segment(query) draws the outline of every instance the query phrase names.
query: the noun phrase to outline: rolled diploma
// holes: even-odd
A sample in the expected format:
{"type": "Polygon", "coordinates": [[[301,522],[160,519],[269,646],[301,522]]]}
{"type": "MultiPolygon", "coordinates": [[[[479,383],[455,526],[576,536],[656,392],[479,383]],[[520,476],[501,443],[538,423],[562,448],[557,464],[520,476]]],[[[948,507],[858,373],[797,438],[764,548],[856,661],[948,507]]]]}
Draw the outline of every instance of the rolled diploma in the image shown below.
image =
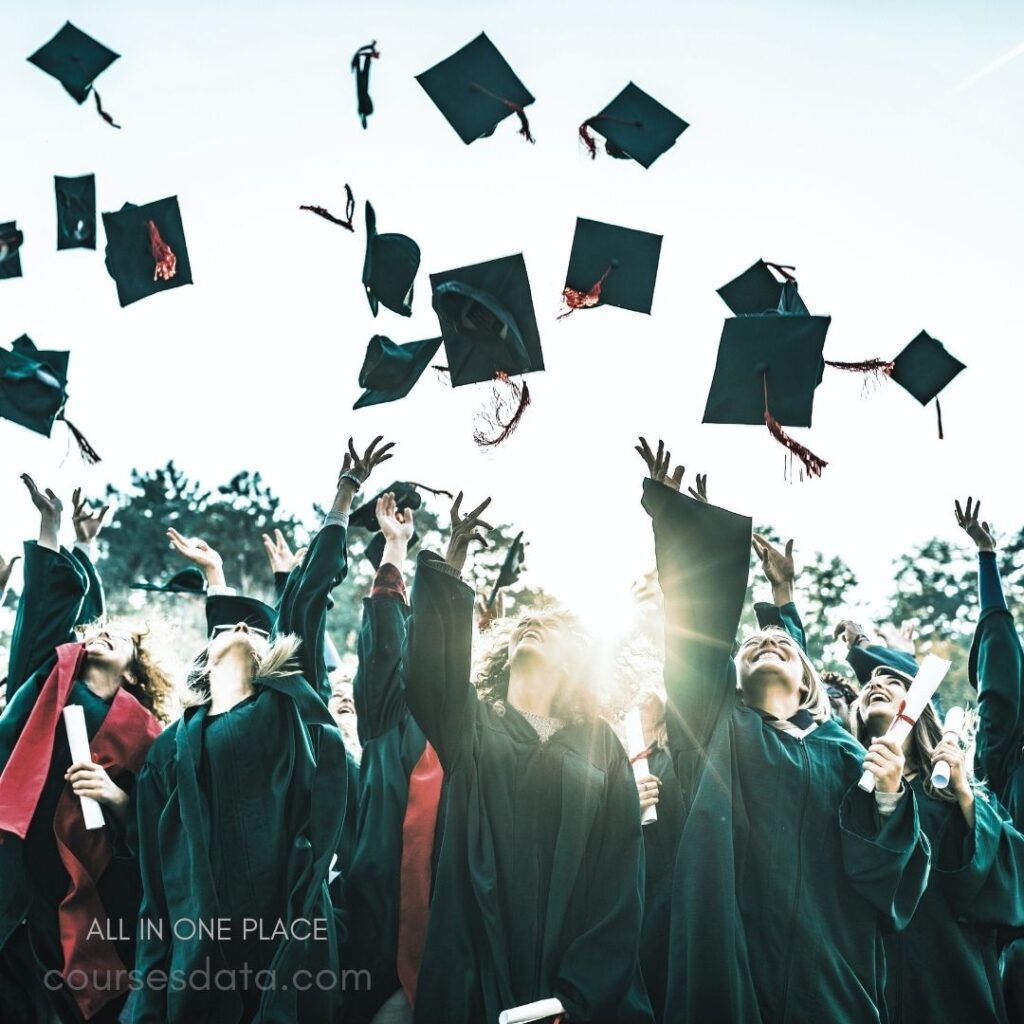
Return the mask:
{"type": "MultiPolygon", "coordinates": [[[[930,654],[924,660],[907,693],[902,713],[915,723],[937,690],[950,667],[949,661],[930,654]]],[[[898,717],[892,722],[884,738],[893,739],[902,744],[914,726],[898,717]]],[[[861,789],[869,793],[874,792],[876,781],[875,777],[870,771],[865,770],[858,784],[861,789]]]]}
{"type": "MultiPolygon", "coordinates": [[[[961,707],[954,706],[948,710],[943,727],[943,739],[950,735],[955,739],[959,739],[965,721],[965,710],[961,707]]],[[[934,765],[931,777],[932,784],[940,790],[948,787],[951,775],[950,765],[944,760],[940,760],[934,765]]]]}
{"type": "Polygon", "coordinates": [[[548,998],[508,1009],[502,1011],[499,1015],[498,1024],[524,1024],[556,1016],[565,1012],[564,1008],[557,998],[548,998]]]}
{"type": "MultiPolygon", "coordinates": [[[[73,763],[92,763],[92,759],[82,705],[69,704],[64,707],[63,713],[68,742],[73,763]]],[[[94,798],[82,796],[80,800],[86,829],[92,830],[104,827],[105,822],[100,804],[94,798]]]]}
{"type": "MultiPolygon", "coordinates": [[[[628,754],[631,759],[646,749],[640,713],[639,708],[632,708],[626,714],[624,719],[627,741],[628,754]]],[[[649,774],[648,760],[644,757],[631,762],[634,776],[637,780],[649,774]]],[[[657,806],[651,806],[644,811],[641,820],[642,825],[657,821],[657,806]]]]}

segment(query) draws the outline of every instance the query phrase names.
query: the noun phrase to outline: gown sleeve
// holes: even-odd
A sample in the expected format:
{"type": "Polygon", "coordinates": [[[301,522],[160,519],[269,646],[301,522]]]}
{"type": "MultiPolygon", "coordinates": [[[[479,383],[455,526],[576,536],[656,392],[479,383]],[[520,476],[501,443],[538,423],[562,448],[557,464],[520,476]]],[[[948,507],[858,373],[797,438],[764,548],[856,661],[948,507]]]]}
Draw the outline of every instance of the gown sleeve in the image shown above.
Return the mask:
{"type": "Polygon", "coordinates": [[[474,591],[453,572],[438,554],[422,550],[418,557],[402,661],[402,675],[408,707],[428,740],[433,746],[446,773],[454,766],[471,734],[478,699],[470,681],[474,591]]]}
{"type": "Polygon", "coordinates": [[[106,617],[106,609],[105,594],[101,579],[90,554],[85,545],[77,544],[70,549],[69,553],[85,574],[88,581],[89,586],[80,615],[80,622],[86,624],[103,621],[106,617]]]}
{"type": "Polygon", "coordinates": [[[763,602],[755,603],[754,609],[759,629],[775,626],[784,629],[799,645],[806,653],[806,639],[805,630],[799,612],[795,603],[791,601],[781,605],[763,602]]]}

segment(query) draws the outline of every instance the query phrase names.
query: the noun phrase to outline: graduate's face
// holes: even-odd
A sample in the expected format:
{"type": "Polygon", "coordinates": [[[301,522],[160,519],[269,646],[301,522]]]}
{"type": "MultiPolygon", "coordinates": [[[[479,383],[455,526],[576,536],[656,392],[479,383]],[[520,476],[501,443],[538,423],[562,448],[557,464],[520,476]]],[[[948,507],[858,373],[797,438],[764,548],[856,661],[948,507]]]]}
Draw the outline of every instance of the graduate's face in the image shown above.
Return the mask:
{"type": "Polygon", "coordinates": [[[208,650],[208,663],[213,666],[230,654],[235,656],[247,652],[255,661],[265,656],[269,648],[269,640],[266,634],[261,631],[252,629],[244,621],[231,626],[218,627],[210,643],[208,650]]]}
{"type": "Polygon", "coordinates": [[[765,630],[751,636],[741,645],[737,659],[737,664],[741,685],[762,676],[771,675],[791,681],[797,689],[803,683],[803,667],[795,641],[786,633],[780,630],[765,630]]]}
{"type": "Polygon", "coordinates": [[[527,659],[539,661],[550,666],[570,669],[579,658],[578,640],[568,622],[556,616],[538,615],[525,618],[516,626],[509,640],[509,663],[514,664],[527,659]]]}
{"type": "Polygon", "coordinates": [[[86,652],[89,663],[120,674],[127,671],[134,658],[135,652],[134,643],[131,636],[104,629],[87,636],[85,642],[86,652]]]}
{"type": "Polygon", "coordinates": [[[355,715],[354,692],[352,682],[349,680],[332,683],[332,690],[328,706],[335,720],[341,725],[343,721],[355,715]]]}
{"type": "Polygon", "coordinates": [[[906,681],[881,669],[873,674],[868,684],[861,692],[857,705],[857,715],[873,735],[881,735],[886,731],[898,712],[901,704],[907,693],[906,681]]]}

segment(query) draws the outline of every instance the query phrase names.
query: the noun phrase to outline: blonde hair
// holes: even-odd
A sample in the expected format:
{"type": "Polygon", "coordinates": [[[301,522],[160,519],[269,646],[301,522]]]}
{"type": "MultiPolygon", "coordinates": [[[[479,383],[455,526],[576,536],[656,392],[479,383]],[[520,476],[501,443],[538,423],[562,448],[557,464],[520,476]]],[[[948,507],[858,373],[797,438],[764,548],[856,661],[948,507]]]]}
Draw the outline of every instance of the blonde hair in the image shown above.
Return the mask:
{"type": "MultiPolygon", "coordinates": [[[[292,634],[285,634],[276,637],[262,654],[252,650],[252,668],[253,680],[288,677],[301,674],[303,670],[296,656],[302,640],[292,634]]],[[[209,642],[191,665],[185,683],[185,692],[182,698],[182,706],[191,707],[209,703],[211,697],[209,679],[210,675],[209,652],[209,642]]]]}
{"type": "MultiPolygon", "coordinates": [[[[803,696],[797,710],[806,710],[819,725],[833,717],[831,705],[827,692],[815,667],[800,644],[785,630],[780,627],[771,625],[750,634],[744,638],[744,643],[756,636],[772,633],[782,634],[792,642],[802,667],[802,673],[800,689],[803,696]]],[[[737,664],[737,678],[739,673],[737,664]]]]}

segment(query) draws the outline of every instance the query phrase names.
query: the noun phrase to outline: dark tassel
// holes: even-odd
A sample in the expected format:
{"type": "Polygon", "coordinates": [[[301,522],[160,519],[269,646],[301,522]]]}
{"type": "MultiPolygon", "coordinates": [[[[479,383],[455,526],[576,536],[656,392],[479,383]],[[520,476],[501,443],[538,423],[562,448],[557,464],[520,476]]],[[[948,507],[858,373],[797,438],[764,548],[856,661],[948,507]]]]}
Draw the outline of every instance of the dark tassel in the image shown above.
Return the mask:
{"type": "Polygon", "coordinates": [[[938,427],[938,436],[940,440],[944,440],[944,435],[941,405],[938,398],[936,398],[937,423],[938,427]]]}
{"type": "Polygon", "coordinates": [[[355,202],[353,193],[350,185],[345,183],[346,197],[346,219],[342,220],[333,215],[323,207],[314,205],[301,205],[299,209],[312,212],[321,217],[354,233],[353,219],[355,211],[355,202]]]}
{"type": "Polygon", "coordinates": [[[372,59],[379,59],[380,55],[376,48],[376,39],[372,43],[357,50],[351,61],[351,67],[356,76],[358,112],[363,129],[367,129],[367,119],[374,109],[372,100],[369,94],[369,81],[370,67],[372,59]]]}
{"type": "Polygon", "coordinates": [[[865,374],[861,396],[866,396],[886,379],[893,371],[894,362],[878,358],[850,362],[824,360],[825,365],[841,371],[865,374]]]}
{"type": "Polygon", "coordinates": [[[563,289],[562,297],[569,308],[558,316],[559,320],[565,318],[578,309],[591,308],[599,304],[603,283],[613,268],[609,266],[588,292],[583,292],[567,287],[563,289]]]}
{"type": "Polygon", "coordinates": [[[445,490],[431,488],[416,482],[409,482],[409,486],[419,490],[425,491],[436,496],[445,496],[450,499],[454,499],[454,495],[452,493],[445,490]]]}
{"type": "Polygon", "coordinates": [[[97,111],[106,123],[117,129],[121,129],[120,125],[115,123],[111,115],[106,112],[102,106],[100,96],[94,87],[92,90],[97,111]]]}
{"type": "Polygon", "coordinates": [[[596,141],[590,131],[590,121],[588,120],[581,124],[578,130],[579,137],[586,147],[592,160],[596,159],[597,153],[597,146],[596,141]]]}
{"type": "Polygon", "coordinates": [[[796,278],[792,272],[796,270],[795,266],[789,265],[781,265],[768,261],[764,261],[766,266],[775,270],[787,281],[792,282],[796,282],[796,278]]]}
{"type": "Polygon", "coordinates": [[[494,447],[502,443],[515,432],[527,407],[532,403],[528,386],[524,380],[521,386],[512,381],[504,371],[497,371],[495,377],[497,384],[493,391],[494,412],[482,415],[487,427],[499,430],[495,436],[490,436],[486,430],[480,427],[474,429],[474,441],[480,447],[494,447]],[[515,410],[508,422],[502,422],[501,414],[508,405],[499,387],[505,383],[511,390],[511,401],[516,404],[515,410]]]}
{"type": "MultiPolygon", "coordinates": [[[[643,128],[643,123],[639,121],[623,119],[605,114],[599,114],[587,119],[578,129],[579,138],[585,145],[592,160],[596,159],[597,153],[596,141],[590,131],[596,121],[606,121],[638,128],[643,128]]],[[[619,158],[628,158],[628,154],[606,142],[605,148],[609,155],[619,158]]]]}
{"type": "Polygon", "coordinates": [[[155,222],[151,219],[148,224],[151,253],[155,262],[153,280],[171,280],[176,274],[176,256],[161,236],[155,222]]]}
{"type": "Polygon", "coordinates": [[[519,120],[520,124],[519,134],[532,144],[536,142],[531,133],[529,123],[524,109],[522,105],[514,102],[492,92],[477,83],[472,83],[472,88],[485,94],[500,102],[516,114],[519,120]]]}
{"type": "Polygon", "coordinates": [[[92,465],[101,461],[100,456],[81,432],[78,428],[61,413],[58,418],[64,421],[77,444],[83,460],[86,464],[92,465]]]}
{"type": "Polygon", "coordinates": [[[431,367],[435,372],[439,380],[446,383],[450,382],[450,372],[449,367],[441,365],[433,364],[431,367]]]}
{"type": "Polygon", "coordinates": [[[765,374],[764,381],[764,415],[765,423],[770,433],[791,453],[799,459],[805,468],[808,476],[819,476],[828,463],[816,455],[785,432],[781,425],[770,413],[768,404],[767,379],[765,374]]]}

